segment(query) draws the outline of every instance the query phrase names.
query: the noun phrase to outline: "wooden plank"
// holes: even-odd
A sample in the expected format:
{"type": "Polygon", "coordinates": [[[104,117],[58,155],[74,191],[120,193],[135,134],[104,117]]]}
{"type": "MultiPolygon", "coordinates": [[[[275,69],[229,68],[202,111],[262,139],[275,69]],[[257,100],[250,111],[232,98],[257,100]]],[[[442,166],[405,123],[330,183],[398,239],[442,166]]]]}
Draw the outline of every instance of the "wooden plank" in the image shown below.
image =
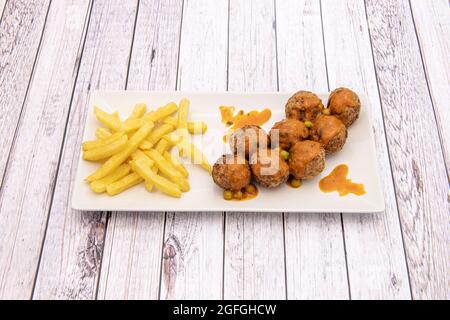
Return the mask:
{"type": "MultiPolygon", "coordinates": [[[[157,299],[159,295],[161,272],[161,258],[165,217],[164,212],[159,213],[113,213],[108,223],[99,289],[98,297],[104,299],[157,299]]],[[[140,2],[129,72],[127,88],[133,90],[175,90],[176,84],[182,4],[182,0],[160,1],[141,1],[140,2]]]]}
{"type": "MultiPolygon", "coordinates": [[[[223,253],[223,215],[215,213],[170,213],[167,217],[164,239],[162,284],[160,298],[165,299],[222,299],[223,253]]],[[[216,1],[195,1],[185,0],[184,4],[182,26],[179,69],[178,70],[178,89],[185,90],[197,90],[220,91],[226,90],[227,68],[227,16],[228,2],[224,0],[216,1]]]]}
{"type": "Polygon", "coordinates": [[[91,299],[95,297],[99,271],[102,258],[106,219],[105,213],[89,213],[72,211],[70,202],[72,186],[75,176],[86,115],[88,100],[92,89],[124,89],[126,81],[132,38],[136,15],[137,1],[126,1],[113,0],[109,1],[94,1],[87,32],[81,64],[73,97],[63,151],[56,184],[41,261],[33,298],[42,299],[91,299]]]}
{"type": "Polygon", "coordinates": [[[0,20],[4,11],[4,9],[6,5],[6,0],[0,0],[0,20]]]}
{"type": "Polygon", "coordinates": [[[409,270],[409,275],[413,299],[450,299],[450,292],[448,284],[450,280],[450,253],[448,249],[450,242],[448,192],[448,181],[432,104],[429,94],[414,26],[408,1],[366,1],[369,27],[383,110],[392,168],[409,270]]]}
{"type": "MultiPolygon", "coordinates": [[[[225,219],[224,297],[226,299],[286,299],[285,277],[283,213],[266,214],[258,213],[227,213],[225,219]]],[[[263,1],[230,1],[229,39],[229,76],[228,89],[232,91],[277,91],[277,80],[275,20],[274,4],[273,0],[263,1]]]]}
{"type": "Polygon", "coordinates": [[[7,164],[9,154],[14,138],[24,101],[28,88],[44,27],[49,5],[49,1],[11,0],[4,9],[3,16],[0,22],[0,93],[0,108],[2,111],[0,114],[0,146],[0,185],[2,185],[4,171],[7,164]]]}
{"type": "Polygon", "coordinates": [[[322,3],[324,39],[327,56],[327,65],[330,90],[343,85],[368,95],[371,103],[371,115],[376,144],[380,176],[385,193],[386,211],[381,214],[344,214],[343,219],[351,299],[409,299],[410,295],[406,265],[402,241],[395,196],[384,129],[383,117],[380,105],[365,12],[363,2],[351,1],[342,2],[328,1],[322,3]]]}
{"type": "Polygon", "coordinates": [[[450,39],[448,35],[450,34],[450,17],[449,2],[445,0],[439,0],[430,2],[422,1],[410,1],[412,12],[423,60],[424,65],[437,122],[439,132],[446,162],[447,173],[450,177],[450,109],[447,102],[450,101],[450,92],[449,88],[450,80],[450,39]]]}
{"type": "Polygon", "coordinates": [[[58,1],[51,5],[37,63],[23,109],[15,140],[11,151],[2,189],[0,193],[0,240],[2,244],[0,259],[1,278],[0,283],[0,298],[30,298],[45,231],[48,211],[51,201],[52,194],[71,96],[77,73],[79,54],[79,47],[83,39],[83,26],[89,9],[89,0],[64,2],[58,1]]]}
{"type": "MultiPolygon", "coordinates": [[[[349,297],[341,218],[340,214],[293,214],[285,213],[285,227],[287,295],[287,299],[348,299],[349,297]]],[[[295,92],[301,89],[317,92],[328,92],[320,9],[320,2],[313,0],[302,0],[276,1],[276,15],[279,87],[280,91],[295,92]]]]}

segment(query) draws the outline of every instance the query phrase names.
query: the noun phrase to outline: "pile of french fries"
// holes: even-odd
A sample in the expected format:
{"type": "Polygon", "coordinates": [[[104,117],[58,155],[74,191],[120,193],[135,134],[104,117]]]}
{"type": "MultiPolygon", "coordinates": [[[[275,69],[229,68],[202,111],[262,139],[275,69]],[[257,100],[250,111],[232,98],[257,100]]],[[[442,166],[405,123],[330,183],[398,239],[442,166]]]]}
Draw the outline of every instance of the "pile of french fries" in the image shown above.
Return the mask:
{"type": "Polygon", "coordinates": [[[204,134],[208,128],[204,122],[198,122],[188,121],[190,101],[184,98],[177,104],[172,102],[154,111],[147,112],[147,106],[143,104],[137,104],[132,113],[126,120],[122,121],[117,113],[108,113],[97,107],[93,107],[96,118],[104,127],[98,127],[95,133],[97,140],[83,142],[82,147],[84,160],[100,162],[100,167],[85,179],[95,193],[106,193],[110,196],[114,196],[143,182],[146,189],[150,192],[155,188],[172,197],[181,197],[182,193],[190,190],[188,179],[189,174],[185,167],[176,156],[172,154],[171,149],[176,146],[180,156],[190,158],[192,162],[198,164],[211,175],[211,167],[206,158],[198,148],[190,142],[190,134],[204,134]]]}

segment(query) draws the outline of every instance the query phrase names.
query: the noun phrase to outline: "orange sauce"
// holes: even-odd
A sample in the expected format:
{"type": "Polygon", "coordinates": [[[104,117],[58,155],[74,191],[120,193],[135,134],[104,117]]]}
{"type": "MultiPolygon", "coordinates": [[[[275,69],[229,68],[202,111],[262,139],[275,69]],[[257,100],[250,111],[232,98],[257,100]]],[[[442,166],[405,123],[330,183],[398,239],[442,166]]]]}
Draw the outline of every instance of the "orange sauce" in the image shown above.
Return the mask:
{"type": "Polygon", "coordinates": [[[366,192],[363,184],[354,183],[349,179],[347,179],[348,172],[349,170],[347,165],[339,165],[327,176],[320,180],[319,185],[321,191],[326,193],[336,191],[338,192],[340,196],[344,196],[350,193],[360,196],[365,194],[366,192]]]}
{"type": "Polygon", "coordinates": [[[234,131],[239,129],[247,125],[261,126],[265,124],[271,118],[272,114],[270,109],[265,109],[261,111],[256,111],[256,110],[245,113],[242,109],[234,115],[235,107],[231,106],[219,106],[222,122],[229,128],[227,132],[224,137],[225,143],[228,139],[228,136],[234,131]]]}

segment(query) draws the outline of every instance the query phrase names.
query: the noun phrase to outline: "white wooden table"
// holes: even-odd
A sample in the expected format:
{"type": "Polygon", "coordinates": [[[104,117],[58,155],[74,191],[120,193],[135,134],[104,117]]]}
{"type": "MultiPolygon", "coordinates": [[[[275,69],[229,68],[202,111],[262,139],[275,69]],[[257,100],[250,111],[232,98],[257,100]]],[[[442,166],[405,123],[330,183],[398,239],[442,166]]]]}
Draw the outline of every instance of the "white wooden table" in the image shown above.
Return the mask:
{"type": "Polygon", "coordinates": [[[450,10],[448,0],[213,0],[0,0],[0,154],[0,298],[39,299],[320,299],[450,299],[450,222],[449,197],[450,151],[450,10]],[[303,88],[323,93],[338,86],[347,86],[367,94],[371,100],[378,157],[386,202],[384,214],[322,214],[156,213],[74,212],[70,207],[70,199],[89,96],[94,89],[185,90],[220,91],[293,91],[303,88]]]}

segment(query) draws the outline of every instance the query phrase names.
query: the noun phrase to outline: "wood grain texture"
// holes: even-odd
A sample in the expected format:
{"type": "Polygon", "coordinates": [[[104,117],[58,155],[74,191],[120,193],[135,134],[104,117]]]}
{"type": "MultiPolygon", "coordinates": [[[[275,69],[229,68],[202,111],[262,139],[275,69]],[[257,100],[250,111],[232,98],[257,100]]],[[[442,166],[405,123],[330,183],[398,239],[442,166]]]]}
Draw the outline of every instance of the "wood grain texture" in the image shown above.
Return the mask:
{"type": "MultiPolygon", "coordinates": [[[[283,217],[282,213],[226,213],[225,223],[224,294],[224,299],[286,299],[283,217]]],[[[277,91],[277,73],[274,0],[254,1],[231,1],[230,3],[229,40],[229,72],[228,89],[232,91],[277,91]]]]}
{"type": "Polygon", "coordinates": [[[4,11],[4,9],[6,5],[6,0],[0,0],[0,18],[1,18],[4,11]]]}
{"type": "Polygon", "coordinates": [[[0,144],[0,185],[2,185],[4,171],[7,164],[9,154],[13,141],[24,101],[28,88],[44,27],[50,1],[10,0],[4,8],[3,16],[0,22],[0,106],[1,111],[0,115],[0,144]]]}
{"type": "MultiPolygon", "coordinates": [[[[161,299],[222,299],[223,253],[223,215],[219,213],[204,213],[168,213],[165,229],[162,268],[161,299]]],[[[225,91],[227,82],[227,18],[228,2],[224,0],[216,1],[198,1],[184,0],[178,76],[178,89],[182,90],[225,91]]]]}
{"type": "Polygon", "coordinates": [[[83,40],[83,28],[89,8],[89,0],[84,1],[61,1],[52,3],[50,9],[37,63],[23,109],[15,140],[9,158],[9,164],[6,169],[3,188],[0,193],[0,240],[3,246],[0,257],[0,268],[2,272],[0,284],[0,297],[21,298],[30,298],[41,249],[53,189],[71,96],[77,72],[80,52],[79,47],[83,40]]]}
{"type": "Polygon", "coordinates": [[[137,6],[137,1],[126,1],[113,0],[109,1],[94,1],[76,85],[72,102],[63,151],[52,205],[34,295],[38,299],[95,299],[98,277],[102,256],[105,233],[106,215],[102,213],[76,212],[71,209],[72,184],[74,180],[79,156],[79,148],[83,133],[90,92],[95,89],[124,89],[127,73],[137,6]]]}
{"type": "MultiPolygon", "coordinates": [[[[100,280],[98,298],[103,299],[158,299],[161,276],[161,259],[165,218],[164,212],[158,213],[125,213],[121,212],[112,214],[109,220],[100,280]]],[[[176,86],[180,30],[182,10],[182,0],[162,1],[140,0],[139,9],[130,63],[127,88],[131,90],[174,90],[176,86]]]]}
{"type": "Polygon", "coordinates": [[[450,36],[450,13],[449,2],[445,0],[440,0],[436,1],[409,1],[412,11],[426,74],[434,108],[442,145],[446,162],[447,173],[450,177],[450,110],[448,103],[450,100],[450,36]]]}
{"type": "MultiPolygon", "coordinates": [[[[287,299],[348,299],[349,295],[341,220],[341,216],[337,214],[299,214],[285,213],[285,228],[287,295],[287,299]]],[[[314,0],[301,1],[293,0],[291,1],[276,1],[276,20],[279,87],[280,91],[293,92],[300,90],[310,90],[316,92],[328,92],[321,20],[320,3],[314,0]]]]}
{"type": "Polygon", "coordinates": [[[395,195],[385,136],[382,112],[378,92],[367,25],[367,21],[363,2],[350,1],[323,1],[322,6],[325,47],[327,55],[327,65],[330,89],[341,86],[345,86],[368,95],[371,105],[370,110],[378,158],[379,174],[384,192],[386,208],[385,212],[381,214],[343,214],[343,221],[350,289],[352,299],[410,299],[410,295],[407,271],[402,241],[395,195]]]}
{"type": "Polygon", "coordinates": [[[366,1],[369,26],[384,115],[392,168],[409,270],[409,274],[413,298],[418,299],[449,299],[450,295],[449,285],[450,255],[449,246],[450,242],[449,217],[448,181],[432,104],[430,99],[419,48],[408,1],[371,1],[366,1]]]}

